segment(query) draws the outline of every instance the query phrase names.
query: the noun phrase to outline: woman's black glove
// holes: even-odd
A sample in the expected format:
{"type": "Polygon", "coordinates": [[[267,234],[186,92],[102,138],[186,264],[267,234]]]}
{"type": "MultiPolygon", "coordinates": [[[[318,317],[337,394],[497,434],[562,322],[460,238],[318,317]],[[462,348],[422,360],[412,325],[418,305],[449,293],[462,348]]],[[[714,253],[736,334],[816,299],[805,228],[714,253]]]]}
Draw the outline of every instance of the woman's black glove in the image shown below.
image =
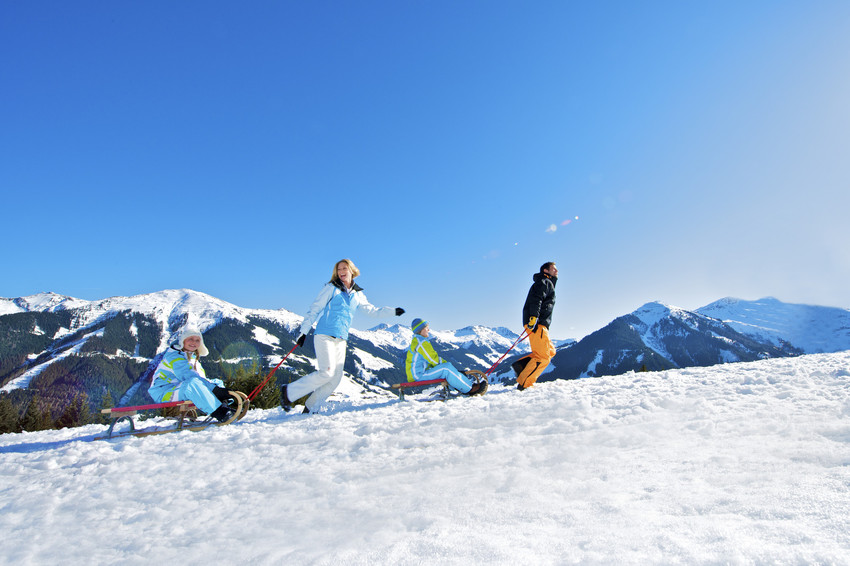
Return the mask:
{"type": "Polygon", "coordinates": [[[404,314],[405,312],[406,311],[402,308],[398,307],[395,310],[395,312],[396,316],[400,316],[404,314]]]}
{"type": "Polygon", "coordinates": [[[306,339],[306,335],[305,334],[301,334],[297,340],[296,343],[298,347],[303,347],[304,344],[306,339]]]}

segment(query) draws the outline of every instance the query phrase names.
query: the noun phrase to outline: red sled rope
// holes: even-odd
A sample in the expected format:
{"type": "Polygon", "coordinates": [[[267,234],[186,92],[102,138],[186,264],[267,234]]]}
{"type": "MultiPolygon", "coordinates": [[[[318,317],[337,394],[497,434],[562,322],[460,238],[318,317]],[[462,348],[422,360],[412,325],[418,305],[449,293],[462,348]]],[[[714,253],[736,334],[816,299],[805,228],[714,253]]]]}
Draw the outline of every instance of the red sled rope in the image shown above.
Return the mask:
{"type": "Polygon", "coordinates": [[[248,399],[252,401],[255,397],[261,391],[277,370],[288,357],[298,346],[297,342],[293,347],[281,360],[269,373],[263,382],[254,389],[250,395],[248,395],[248,399]]]}
{"type": "Polygon", "coordinates": [[[528,337],[528,331],[527,327],[523,327],[523,331],[517,339],[511,346],[485,373],[485,377],[489,377],[489,376],[499,364],[517,344],[523,340],[528,337]]]}

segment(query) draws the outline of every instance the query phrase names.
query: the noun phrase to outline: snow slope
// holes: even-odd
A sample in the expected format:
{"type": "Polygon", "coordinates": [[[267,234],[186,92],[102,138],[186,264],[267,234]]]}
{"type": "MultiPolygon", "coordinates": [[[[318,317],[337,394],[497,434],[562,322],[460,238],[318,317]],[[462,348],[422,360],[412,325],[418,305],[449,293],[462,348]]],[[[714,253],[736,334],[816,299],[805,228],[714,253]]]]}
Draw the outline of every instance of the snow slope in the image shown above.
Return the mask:
{"type": "Polygon", "coordinates": [[[657,352],[666,359],[672,362],[674,357],[668,352],[664,342],[665,338],[660,329],[660,322],[675,318],[687,326],[693,328],[691,320],[692,316],[688,311],[656,301],[644,305],[631,314],[640,321],[637,330],[646,346],[657,352]]]}
{"type": "Polygon", "coordinates": [[[0,564],[231,564],[536,564],[849,564],[850,555],[850,352],[541,384],[523,392],[496,386],[485,397],[454,399],[444,403],[399,402],[381,394],[359,395],[351,383],[320,415],[288,415],[279,410],[253,411],[240,423],[208,431],[112,441],[90,441],[102,426],[0,436],[0,564]]]}

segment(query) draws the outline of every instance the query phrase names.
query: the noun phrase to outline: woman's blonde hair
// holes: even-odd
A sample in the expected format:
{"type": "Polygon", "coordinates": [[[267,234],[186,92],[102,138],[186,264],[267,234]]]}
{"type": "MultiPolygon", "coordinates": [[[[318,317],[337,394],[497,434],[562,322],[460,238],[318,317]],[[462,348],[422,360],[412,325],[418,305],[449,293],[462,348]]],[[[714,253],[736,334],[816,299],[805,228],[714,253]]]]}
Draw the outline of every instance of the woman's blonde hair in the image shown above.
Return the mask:
{"type": "Polygon", "coordinates": [[[360,275],[360,271],[354,264],[351,260],[346,258],[339,261],[334,264],[332,276],[331,281],[333,283],[341,283],[337,273],[338,264],[343,263],[347,264],[348,268],[352,275],[352,281],[358,276],[360,275]]]}

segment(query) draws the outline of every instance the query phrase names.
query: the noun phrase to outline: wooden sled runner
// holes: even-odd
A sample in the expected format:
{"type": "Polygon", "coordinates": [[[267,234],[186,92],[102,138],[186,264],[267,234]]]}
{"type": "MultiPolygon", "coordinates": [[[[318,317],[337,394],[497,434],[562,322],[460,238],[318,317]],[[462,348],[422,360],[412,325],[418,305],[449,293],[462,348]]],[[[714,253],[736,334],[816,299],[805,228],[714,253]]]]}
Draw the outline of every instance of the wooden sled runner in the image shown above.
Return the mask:
{"type": "Polygon", "coordinates": [[[237,391],[228,391],[234,400],[233,404],[234,412],[230,419],[220,422],[208,417],[199,420],[197,409],[191,401],[179,401],[153,404],[102,409],[101,413],[109,415],[111,420],[108,430],[104,435],[95,437],[95,440],[103,440],[128,436],[142,436],[162,434],[186,430],[198,431],[214,426],[224,426],[243,418],[249,409],[250,402],[244,393],[237,391]],[[140,411],[170,408],[177,407],[177,416],[167,418],[176,420],[175,424],[166,426],[152,426],[137,430],[133,419],[140,411]],[[115,431],[116,425],[126,420],[129,430],[115,431]]]}
{"type": "Polygon", "coordinates": [[[432,380],[426,380],[400,383],[391,385],[392,389],[396,389],[400,400],[405,400],[405,390],[411,390],[414,388],[422,387],[439,384],[441,387],[440,393],[448,397],[448,385],[445,379],[436,379],[432,380]]]}

